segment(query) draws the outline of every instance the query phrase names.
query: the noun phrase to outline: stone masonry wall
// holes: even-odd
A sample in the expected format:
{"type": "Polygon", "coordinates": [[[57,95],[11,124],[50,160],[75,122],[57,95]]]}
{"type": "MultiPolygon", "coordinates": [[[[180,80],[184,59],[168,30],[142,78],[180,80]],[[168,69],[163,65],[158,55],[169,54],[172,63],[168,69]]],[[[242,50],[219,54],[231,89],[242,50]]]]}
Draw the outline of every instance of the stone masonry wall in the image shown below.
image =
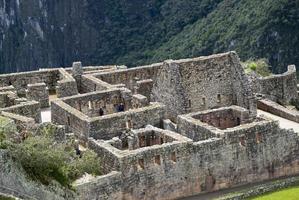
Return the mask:
{"type": "Polygon", "coordinates": [[[255,116],[256,110],[253,93],[251,92],[247,79],[244,79],[245,75],[239,61],[239,59],[234,51],[229,53],[219,54],[206,57],[200,57],[198,58],[166,61],[160,69],[156,80],[154,80],[154,84],[152,94],[155,101],[165,104],[167,108],[167,117],[175,121],[177,115],[195,111],[233,105],[239,105],[250,110],[251,116],[255,116]]]}
{"type": "Polygon", "coordinates": [[[49,107],[49,92],[47,87],[45,83],[38,83],[34,84],[28,84],[27,86],[26,95],[27,99],[32,100],[38,101],[40,104],[41,108],[44,108],[49,107]]]}
{"type": "Polygon", "coordinates": [[[27,101],[25,102],[20,104],[14,105],[10,107],[2,108],[0,110],[1,111],[9,112],[24,116],[32,118],[38,123],[41,122],[40,106],[39,102],[33,101],[27,101]]]}
{"type": "Polygon", "coordinates": [[[104,73],[94,74],[95,77],[100,79],[101,80],[113,85],[121,84],[125,84],[125,86],[129,89],[133,91],[136,81],[141,80],[151,79],[155,78],[158,74],[159,69],[162,65],[162,63],[158,63],[146,66],[142,66],[135,68],[120,70],[113,72],[108,72],[104,73]]]}
{"type": "Polygon", "coordinates": [[[72,132],[80,138],[85,138],[88,134],[90,129],[89,128],[89,123],[88,116],[85,115],[69,105],[60,100],[51,103],[51,119],[52,123],[66,126],[68,132],[72,132]]]}
{"type": "MultiPolygon", "coordinates": [[[[299,173],[299,142],[297,134],[289,130],[279,129],[277,122],[261,122],[259,125],[237,130],[221,138],[212,138],[194,143],[190,142],[175,145],[176,142],[160,146],[152,146],[149,153],[145,148],[137,150],[138,154],[127,157],[129,152],[126,153],[121,162],[123,167],[120,168],[121,172],[123,199],[170,199],[197,194],[203,192],[209,192],[230,187],[294,174],[299,173]],[[160,155],[160,163],[155,163],[155,156],[160,155]],[[240,139],[244,139],[244,143],[240,144],[240,139]],[[140,159],[143,164],[140,168],[140,159]]],[[[105,190],[101,192],[92,190],[89,195],[105,193],[105,190]]]]}
{"type": "Polygon", "coordinates": [[[268,77],[260,78],[258,78],[257,85],[258,90],[257,93],[263,94],[267,98],[280,104],[285,105],[289,104],[292,100],[298,99],[297,86],[296,68],[294,65],[290,65],[289,67],[288,65],[288,71],[283,74],[277,75],[272,75],[268,77]]]}
{"type": "Polygon", "coordinates": [[[0,86],[8,86],[12,85],[15,87],[19,94],[25,95],[25,91],[27,87],[28,84],[42,83],[44,82],[50,90],[55,89],[56,84],[59,79],[59,74],[58,70],[54,69],[50,69],[46,70],[28,72],[16,73],[6,74],[0,75],[0,86]]]}
{"type": "Polygon", "coordinates": [[[61,68],[57,71],[59,71],[59,81],[57,81],[56,91],[58,99],[59,98],[66,97],[66,96],[70,96],[78,94],[78,91],[77,84],[74,78],[62,68],[61,68]]]}
{"type": "Polygon", "coordinates": [[[132,127],[130,128],[141,128],[149,124],[156,126],[161,127],[162,121],[163,120],[165,111],[164,106],[158,103],[153,103],[148,106],[140,108],[134,109],[124,112],[116,113],[100,117],[92,118],[90,124],[90,137],[97,139],[110,139],[116,136],[119,136],[122,132],[127,130],[129,120],[132,127]]]}

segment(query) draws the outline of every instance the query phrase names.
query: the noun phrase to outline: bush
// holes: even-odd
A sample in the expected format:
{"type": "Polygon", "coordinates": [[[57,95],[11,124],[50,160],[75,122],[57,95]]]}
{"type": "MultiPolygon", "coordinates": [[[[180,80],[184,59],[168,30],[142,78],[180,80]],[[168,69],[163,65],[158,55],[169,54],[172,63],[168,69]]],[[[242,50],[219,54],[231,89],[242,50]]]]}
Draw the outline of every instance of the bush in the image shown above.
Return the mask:
{"type": "Polygon", "coordinates": [[[10,118],[1,117],[0,115],[0,149],[6,149],[9,143],[10,143],[9,140],[14,137],[17,132],[17,128],[13,120],[9,119],[10,118]]]}
{"type": "Polygon", "coordinates": [[[47,136],[50,135],[42,135],[40,136],[30,137],[26,139],[23,143],[17,144],[10,148],[10,151],[14,159],[21,164],[21,165],[27,173],[32,179],[37,180],[44,184],[49,184],[53,180],[55,180],[64,186],[70,186],[72,182],[84,174],[85,172],[96,175],[100,175],[100,160],[94,152],[90,151],[83,152],[83,154],[81,158],[75,154],[74,148],[70,144],[62,143],[55,143],[53,138],[47,136]]]}
{"type": "Polygon", "coordinates": [[[270,68],[270,67],[267,60],[265,59],[259,59],[257,60],[250,60],[243,63],[244,68],[246,73],[249,73],[253,71],[260,75],[264,77],[267,76],[271,75],[270,68]]]}
{"type": "Polygon", "coordinates": [[[69,183],[67,179],[68,179],[63,169],[66,167],[66,161],[68,157],[67,152],[64,151],[63,145],[57,145],[53,146],[52,143],[53,143],[51,139],[46,137],[40,136],[30,137],[22,143],[14,145],[14,146],[11,150],[12,155],[22,166],[29,176],[36,180],[38,180],[45,184],[48,184],[52,178],[56,180],[63,185],[67,185],[69,183]]]}

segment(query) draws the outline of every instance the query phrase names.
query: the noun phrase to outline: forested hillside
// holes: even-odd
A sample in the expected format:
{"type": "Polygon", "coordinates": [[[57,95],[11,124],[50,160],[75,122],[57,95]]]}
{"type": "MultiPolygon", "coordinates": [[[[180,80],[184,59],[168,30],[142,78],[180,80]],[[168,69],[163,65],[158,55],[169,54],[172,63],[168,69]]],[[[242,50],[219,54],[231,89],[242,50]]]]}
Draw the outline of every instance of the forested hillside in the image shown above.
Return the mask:
{"type": "Polygon", "coordinates": [[[283,71],[287,64],[299,64],[299,0],[293,0],[189,0],[148,0],[144,1],[136,0],[52,0],[2,0],[0,4],[0,72],[22,71],[36,69],[42,67],[70,66],[73,61],[80,60],[86,65],[123,64],[131,66],[135,66],[159,61],[170,58],[192,57],[231,50],[236,50],[243,60],[251,58],[268,58],[275,72],[283,71]]]}

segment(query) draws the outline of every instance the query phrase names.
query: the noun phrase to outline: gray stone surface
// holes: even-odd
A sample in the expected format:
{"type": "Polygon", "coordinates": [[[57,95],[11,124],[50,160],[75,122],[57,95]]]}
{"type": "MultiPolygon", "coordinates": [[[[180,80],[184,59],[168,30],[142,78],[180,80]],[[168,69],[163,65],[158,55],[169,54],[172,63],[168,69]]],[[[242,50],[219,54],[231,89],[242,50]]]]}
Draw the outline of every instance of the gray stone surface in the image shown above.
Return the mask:
{"type": "MultiPolygon", "coordinates": [[[[30,129],[25,124],[32,122],[37,131],[52,125],[40,123],[40,108],[47,96],[44,88],[48,87],[51,96],[51,120],[54,124],[57,141],[63,141],[67,138],[79,139],[82,145],[94,150],[101,159],[102,176],[75,183],[80,199],[120,199],[124,200],[151,199],[173,199],[200,193],[211,192],[240,185],[287,176],[299,173],[299,139],[298,133],[283,128],[280,121],[274,121],[261,115],[256,117],[257,105],[254,93],[262,98],[257,102],[260,108],[294,121],[296,127],[296,115],[275,102],[286,104],[297,98],[296,86],[295,67],[290,66],[289,71],[283,74],[264,78],[251,76],[247,78],[235,51],[221,54],[190,59],[170,60],[146,66],[128,69],[116,66],[105,66],[83,67],[81,63],[74,63],[73,68],[58,68],[31,72],[0,75],[0,114],[12,119],[23,129],[30,129]],[[24,93],[27,89],[29,98],[24,98],[24,93]],[[271,98],[274,102],[269,104],[271,98]]],[[[26,180],[21,179],[20,183],[12,182],[21,193],[40,197],[32,190],[23,190],[26,180]]]]}

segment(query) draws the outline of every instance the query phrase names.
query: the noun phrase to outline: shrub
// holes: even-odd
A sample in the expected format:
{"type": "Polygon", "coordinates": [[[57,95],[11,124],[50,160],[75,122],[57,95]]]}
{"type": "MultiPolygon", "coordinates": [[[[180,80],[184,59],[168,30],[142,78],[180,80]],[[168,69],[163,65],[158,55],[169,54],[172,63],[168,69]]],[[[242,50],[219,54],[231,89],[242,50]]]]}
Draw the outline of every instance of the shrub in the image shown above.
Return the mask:
{"type": "Polygon", "coordinates": [[[56,180],[63,185],[67,185],[68,183],[67,177],[62,169],[66,167],[66,161],[68,157],[67,152],[65,152],[62,145],[52,145],[53,141],[49,138],[40,136],[30,137],[22,143],[14,145],[11,149],[12,156],[20,163],[29,176],[36,180],[38,180],[45,184],[48,184],[52,178],[56,180]]]}
{"type": "Polygon", "coordinates": [[[100,175],[100,161],[96,154],[89,150],[83,153],[81,158],[75,155],[74,147],[73,149],[70,144],[62,143],[58,144],[53,141],[55,140],[47,135],[39,136],[31,137],[27,138],[24,142],[19,144],[15,144],[10,150],[11,153],[14,159],[21,164],[21,165],[27,173],[32,179],[37,180],[44,184],[49,184],[53,180],[58,181],[61,185],[66,186],[70,186],[72,182],[84,174],[85,172],[96,175],[100,175]]]}
{"type": "Polygon", "coordinates": [[[253,71],[262,76],[267,76],[271,75],[270,68],[270,67],[267,60],[265,59],[260,59],[256,60],[250,60],[243,63],[244,68],[246,73],[249,73],[253,71]]]}
{"type": "Polygon", "coordinates": [[[12,138],[13,138],[17,131],[17,128],[13,120],[12,120],[8,118],[2,117],[0,115],[0,149],[6,149],[9,143],[11,143],[8,141],[12,138]]]}

